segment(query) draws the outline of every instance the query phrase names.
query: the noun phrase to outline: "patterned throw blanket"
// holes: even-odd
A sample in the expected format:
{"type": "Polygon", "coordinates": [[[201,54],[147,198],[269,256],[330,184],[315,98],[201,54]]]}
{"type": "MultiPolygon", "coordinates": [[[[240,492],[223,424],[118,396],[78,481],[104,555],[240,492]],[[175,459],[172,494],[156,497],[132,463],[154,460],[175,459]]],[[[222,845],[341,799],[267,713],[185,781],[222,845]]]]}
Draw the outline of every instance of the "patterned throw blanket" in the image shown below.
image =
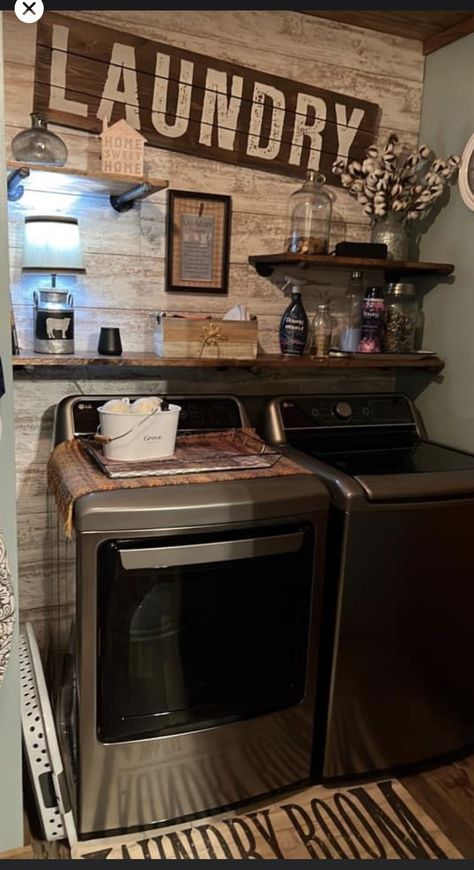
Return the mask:
{"type": "MultiPolygon", "coordinates": [[[[270,467],[243,468],[237,466],[231,469],[219,470],[192,471],[176,474],[170,473],[169,466],[161,476],[158,470],[151,476],[143,476],[120,478],[111,478],[101,469],[85,447],[76,438],[62,443],[55,448],[50,457],[48,464],[48,487],[54,498],[59,512],[64,522],[64,530],[67,538],[71,537],[73,529],[74,504],[77,499],[90,493],[128,488],[160,487],[167,485],[198,484],[237,480],[273,477],[286,477],[291,475],[312,474],[307,469],[282,456],[270,467]]],[[[226,432],[207,434],[206,441],[213,439],[216,461],[234,443],[235,429],[232,433],[226,432]]],[[[202,435],[191,435],[177,438],[177,451],[186,452],[196,460],[195,449],[197,444],[204,439],[202,435]]],[[[251,439],[248,453],[255,454],[256,444],[264,449],[265,445],[252,430],[239,430],[251,439]]],[[[132,469],[136,463],[128,463],[132,469]]],[[[240,456],[244,455],[240,449],[240,456]]]]}
{"type": "Polygon", "coordinates": [[[11,641],[14,627],[15,613],[15,608],[12,578],[9,568],[5,545],[1,530],[0,531],[0,685],[2,684],[5,674],[11,650],[11,641]]]}

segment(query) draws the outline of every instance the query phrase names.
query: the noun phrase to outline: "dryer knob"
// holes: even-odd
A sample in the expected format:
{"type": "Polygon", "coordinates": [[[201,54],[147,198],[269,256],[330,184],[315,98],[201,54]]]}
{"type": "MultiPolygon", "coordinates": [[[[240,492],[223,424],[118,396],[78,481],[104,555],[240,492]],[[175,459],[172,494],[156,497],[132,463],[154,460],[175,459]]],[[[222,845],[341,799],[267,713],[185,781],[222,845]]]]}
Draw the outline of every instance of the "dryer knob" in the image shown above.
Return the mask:
{"type": "Polygon", "coordinates": [[[342,401],[337,403],[334,408],[333,412],[336,417],[342,420],[348,420],[352,415],[352,409],[351,405],[347,402],[342,401]]]}

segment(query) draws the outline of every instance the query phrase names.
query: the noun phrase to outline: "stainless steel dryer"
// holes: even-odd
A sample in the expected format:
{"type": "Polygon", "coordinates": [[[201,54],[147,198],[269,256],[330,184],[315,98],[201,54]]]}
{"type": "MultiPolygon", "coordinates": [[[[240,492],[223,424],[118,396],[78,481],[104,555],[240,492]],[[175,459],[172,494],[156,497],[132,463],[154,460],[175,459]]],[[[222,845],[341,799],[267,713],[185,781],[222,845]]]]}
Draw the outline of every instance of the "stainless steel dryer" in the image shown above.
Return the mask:
{"type": "Polygon", "coordinates": [[[431,442],[423,436],[421,421],[409,399],[402,395],[313,395],[273,399],[267,411],[266,439],[309,466],[327,486],[331,496],[324,608],[325,641],[318,683],[318,726],[315,738],[315,774],[327,778],[346,777],[377,770],[395,769],[460,750],[474,743],[474,659],[472,648],[474,601],[474,455],[431,442]]]}
{"type": "MultiPolygon", "coordinates": [[[[61,612],[73,617],[69,648],[62,657],[56,713],[79,836],[147,826],[207,812],[305,780],[310,774],[326,518],[329,500],[324,487],[309,475],[301,475],[101,492],[80,497],[75,504],[75,537],[71,552],[72,583],[60,578],[61,612]]],[[[237,429],[247,424],[244,408],[234,397],[172,397],[181,408],[180,432],[237,429]]],[[[97,431],[97,408],[108,396],[77,396],[61,401],[56,414],[56,441],[97,431]]]]}

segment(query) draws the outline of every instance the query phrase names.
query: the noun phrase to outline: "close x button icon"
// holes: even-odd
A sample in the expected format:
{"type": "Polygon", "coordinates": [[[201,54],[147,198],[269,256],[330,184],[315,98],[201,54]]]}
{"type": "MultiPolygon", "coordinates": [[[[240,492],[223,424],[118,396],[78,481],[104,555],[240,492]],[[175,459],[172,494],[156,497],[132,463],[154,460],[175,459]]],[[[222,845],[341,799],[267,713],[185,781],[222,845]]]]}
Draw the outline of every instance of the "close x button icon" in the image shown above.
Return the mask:
{"type": "Polygon", "coordinates": [[[42,16],[44,12],[44,7],[43,0],[16,0],[14,7],[15,14],[18,19],[24,23],[31,24],[37,22],[42,16]]]}

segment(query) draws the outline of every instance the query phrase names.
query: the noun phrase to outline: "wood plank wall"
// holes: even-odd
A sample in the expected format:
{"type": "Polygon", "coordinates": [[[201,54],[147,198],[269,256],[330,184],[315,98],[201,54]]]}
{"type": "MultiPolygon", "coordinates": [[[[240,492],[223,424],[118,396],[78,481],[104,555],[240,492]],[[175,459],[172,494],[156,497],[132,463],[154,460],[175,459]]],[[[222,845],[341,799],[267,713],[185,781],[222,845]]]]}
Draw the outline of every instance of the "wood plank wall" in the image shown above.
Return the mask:
{"type": "MultiPolygon", "coordinates": [[[[32,290],[49,282],[20,275],[24,215],[59,212],[79,217],[87,273],[84,277],[62,279],[75,296],[77,349],[95,350],[101,324],[121,326],[124,351],[147,350],[152,348],[154,315],[158,310],[223,312],[237,302],[246,302],[259,319],[261,346],[268,351],[277,350],[277,328],[286,300],[280,290],[281,274],[275,281],[259,278],[247,262],[248,255],[281,251],[286,229],[287,198],[300,185],[290,178],[153,148],[145,148],[145,167],[151,175],[169,179],[171,188],[229,194],[233,201],[233,214],[229,297],[183,294],[167,297],[163,290],[165,197],[158,193],[126,214],[116,215],[104,197],[27,192],[19,203],[10,205],[12,293],[21,345],[32,346],[32,290]]],[[[395,130],[410,147],[417,143],[423,78],[423,58],[420,43],[292,12],[99,12],[68,13],[72,16],[297,80],[375,101],[382,106],[380,140],[395,130]]],[[[50,613],[48,578],[50,569],[44,473],[49,448],[53,408],[62,396],[81,391],[199,390],[262,394],[289,390],[390,389],[394,383],[388,374],[318,375],[291,381],[285,375],[256,378],[241,371],[224,377],[213,372],[188,374],[176,372],[172,377],[148,375],[146,386],[136,371],[131,382],[110,372],[106,380],[90,379],[90,373],[81,372],[79,383],[71,372],[61,375],[17,375],[16,386],[21,602],[24,615],[40,622],[50,613]]],[[[35,26],[25,27],[8,11],[5,16],[5,55],[7,144],[16,133],[29,126],[34,72],[35,26]]],[[[342,190],[331,188],[335,197],[332,239],[368,240],[369,228],[359,206],[342,190]]],[[[69,165],[92,171],[100,166],[99,138],[75,130],[57,129],[69,148],[69,165]]],[[[334,297],[343,292],[348,276],[341,273],[329,278],[322,273],[307,294],[307,309],[311,313],[321,296],[334,297]]]]}

